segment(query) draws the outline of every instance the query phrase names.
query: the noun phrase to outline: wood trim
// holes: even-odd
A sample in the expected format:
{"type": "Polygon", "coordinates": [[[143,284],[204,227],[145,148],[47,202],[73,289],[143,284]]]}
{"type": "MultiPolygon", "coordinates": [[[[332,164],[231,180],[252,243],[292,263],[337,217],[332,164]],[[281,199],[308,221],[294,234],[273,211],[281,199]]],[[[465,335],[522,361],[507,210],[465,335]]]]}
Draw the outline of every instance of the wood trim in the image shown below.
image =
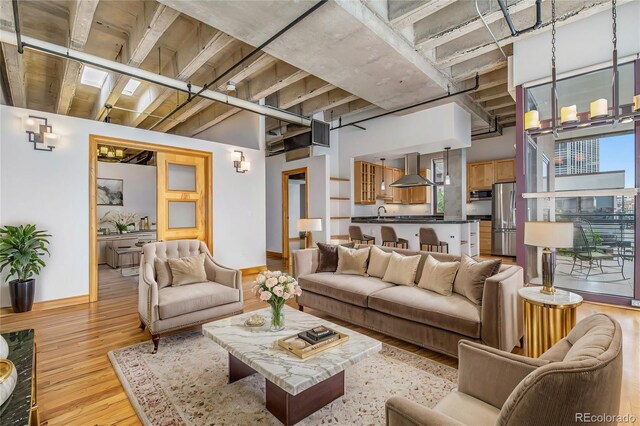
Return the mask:
{"type": "Polygon", "coordinates": [[[289,205],[288,201],[288,184],[289,176],[294,174],[305,173],[305,211],[308,218],[309,212],[309,175],[307,166],[302,168],[299,168],[290,170],[282,171],[282,213],[281,211],[282,219],[282,257],[287,260],[289,256],[289,229],[287,217],[288,209],[289,205]]]}
{"type": "Polygon", "coordinates": [[[331,182],[332,181],[337,181],[348,182],[351,180],[348,178],[334,177],[330,177],[331,182]]]}
{"type": "Polygon", "coordinates": [[[350,217],[348,216],[334,216],[329,219],[333,220],[337,220],[350,219],[350,217]]]}
{"type": "Polygon", "coordinates": [[[330,197],[330,200],[345,200],[347,201],[351,199],[348,197],[330,197]]]}
{"type": "Polygon", "coordinates": [[[259,265],[261,266],[257,266],[245,268],[240,269],[240,270],[244,276],[245,275],[258,274],[259,272],[267,270],[267,266],[265,265],[259,265]]]}
{"type": "Polygon", "coordinates": [[[205,203],[207,209],[205,223],[205,241],[213,256],[214,252],[213,235],[213,153],[211,152],[164,145],[160,145],[99,135],[89,134],[89,141],[89,271],[89,302],[98,302],[98,295],[97,232],[98,228],[97,207],[97,149],[100,144],[179,155],[194,156],[204,159],[205,186],[204,192],[207,199],[205,203]]]}
{"type": "Polygon", "coordinates": [[[282,259],[282,257],[283,257],[281,252],[268,251],[266,252],[266,256],[267,258],[278,259],[282,259]]]}
{"type": "MultiPolygon", "coordinates": [[[[80,304],[89,303],[89,294],[86,295],[76,296],[65,298],[36,302],[33,304],[33,308],[31,312],[36,312],[63,307],[76,305],[80,304]]],[[[4,317],[15,314],[11,307],[0,308],[0,317],[4,317]]]]}

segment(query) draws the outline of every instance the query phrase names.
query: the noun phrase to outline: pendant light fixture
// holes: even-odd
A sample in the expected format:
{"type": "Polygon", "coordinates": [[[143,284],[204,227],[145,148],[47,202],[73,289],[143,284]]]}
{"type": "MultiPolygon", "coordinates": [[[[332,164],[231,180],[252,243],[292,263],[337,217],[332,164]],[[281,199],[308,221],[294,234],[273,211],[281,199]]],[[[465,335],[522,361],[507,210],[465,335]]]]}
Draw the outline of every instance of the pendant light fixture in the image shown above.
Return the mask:
{"type": "Polygon", "coordinates": [[[450,176],[448,172],[449,171],[448,164],[449,150],[452,148],[448,147],[445,147],[446,162],[445,167],[445,180],[444,178],[445,185],[450,185],[450,176]]]}
{"type": "Polygon", "coordinates": [[[381,172],[382,176],[380,188],[381,191],[385,191],[386,189],[386,185],[384,179],[385,172],[384,168],[384,164],[385,158],[381,158],[381,172]]]}

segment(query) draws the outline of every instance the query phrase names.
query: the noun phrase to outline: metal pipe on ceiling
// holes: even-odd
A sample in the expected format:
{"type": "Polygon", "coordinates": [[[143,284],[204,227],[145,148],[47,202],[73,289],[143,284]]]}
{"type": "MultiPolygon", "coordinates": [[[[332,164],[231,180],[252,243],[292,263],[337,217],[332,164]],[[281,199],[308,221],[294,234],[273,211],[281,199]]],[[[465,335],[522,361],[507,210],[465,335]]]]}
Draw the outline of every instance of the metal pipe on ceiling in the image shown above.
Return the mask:
{"type": "Polygon", "coordinates": [[[356,127],[363,130],[367,130],[363,127],[358,125],[358,124],[375,119],[400,112],[445,99],[477,90],[479,86],[479,75],[480,74],[476,73],[474,86],[455,93],[450,93],[450,92],[445,95],[415,104],[404,107],[390,111],[352,122],[344,124],[341,123],[337,126],[330,129],[331,130],[336,130],[344,127],[351,126],[356,127]]]}
{"type": "Polygon", "coordinates": [[[19,51],[24,47],[52,55],[80,62],[89,65],[132,77],[168,88],[195,95],[217,102],[229,105],[258,114],[291,123],[308,127],[312,124],[309,118],[289,112],[275,109],[206,89],[178,80],[150,72],[114,61],[34,38],[5,30],[0,30],[0,42],[17,46],[19,51]],[[192,93],[197,90],[197,94],[192,93]]]}
{"type": "Polygon", "coordinates": [[[329,0],[320,0],[317,3],[264,42],[238,61],[225,71],[210,82],[205,84],[201,90],[192,96],[190,95],[185,101],[178,105],[150,128],[152,130],[161,124],[174,114],[179,111],[192,101],[195,96],[199,96],[201,92],[218,83],[232,71],[247,60],[259,52],[265,47],[285,33],[324,4],[329,0]]]}

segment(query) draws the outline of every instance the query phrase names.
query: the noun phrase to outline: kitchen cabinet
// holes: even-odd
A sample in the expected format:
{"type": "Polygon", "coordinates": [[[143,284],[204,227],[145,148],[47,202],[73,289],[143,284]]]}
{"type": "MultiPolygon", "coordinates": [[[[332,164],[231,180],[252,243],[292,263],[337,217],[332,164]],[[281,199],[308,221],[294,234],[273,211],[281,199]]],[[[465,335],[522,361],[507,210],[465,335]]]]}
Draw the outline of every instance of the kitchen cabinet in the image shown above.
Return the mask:
{"type": "Polygon", "coordinates": [[[515,159],[511,158],[513,159],[496,160],[494,167],[494,179],[495,183],[514,182],[516,178],[516,164],[515,159]]]}
{"type": "Polygon", "coordinates": [[[494,182],[494,161],[488,162],[468,163],[467,177],[468,175],[468,187],[469,191],[491,189],[494,182]]]}
{"type": "Polygon", "coordinates": [[[380,165],[376,165],[375,173],[376,181],[376,192],[377,190],[376,198],[384,200],[388,202],[393,199],[393,188],[389,185],[394,182],[394,169],[390,167],[383,167],[380,165]],[[385,188],[384,192],[381,188],[381,184],[384,177],[385,188]]]}
{"type": "Polygon", "coordinates": [[[491,221],[480,221],[479,231],[480,235],[479,241],[480,243],[480,249],[479,247],[480,254],[489,255],[491,254],[492,247],[492,232],[491,221]]]}
{"type": "MultiPolygon", "coordinates": [[[[391,187],[392,193],[392,198],[387,203],[394,204],[403,204],[407,203],[408,197],[408,190],[403,188],[391,187]]],[[[392,169],[393,178],[392,183],[404,176],[404,171],[399,169],[392,169]]]]}
{"type": "MultiPolygon", "coordinates": [[[[409,198],[408,202],[411,204],[420,204],[431,203],[432,194],[433,188],[432,186],[425,186],[421,187],[411,188],[407,190],[409,193],[409,198]]],[[[420,175],[428,179],[431,179],[431,170],[427,169],[420,170],[420,175]]]]}
{"type": "Polygon", "coordinates": [[[376,165],[371,163],[360,161],[356,161],[354,164],[354,204],[375,204],[376,200],[376,165]]]}

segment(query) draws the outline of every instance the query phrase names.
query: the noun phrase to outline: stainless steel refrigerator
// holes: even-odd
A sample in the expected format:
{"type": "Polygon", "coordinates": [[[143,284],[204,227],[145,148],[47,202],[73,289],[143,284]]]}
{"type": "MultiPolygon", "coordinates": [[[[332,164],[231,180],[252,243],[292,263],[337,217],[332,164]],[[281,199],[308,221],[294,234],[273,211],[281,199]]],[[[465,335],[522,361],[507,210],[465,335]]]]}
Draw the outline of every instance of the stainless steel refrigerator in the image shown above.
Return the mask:
{"type": "Polygon", "coordinates": [[[513,181],[512,183],[497,183],[493,185],[492,200],[492,254],[503,256],[516,256],[516,211],[515,207],[516,199],[516,185],[513,181]]]}

